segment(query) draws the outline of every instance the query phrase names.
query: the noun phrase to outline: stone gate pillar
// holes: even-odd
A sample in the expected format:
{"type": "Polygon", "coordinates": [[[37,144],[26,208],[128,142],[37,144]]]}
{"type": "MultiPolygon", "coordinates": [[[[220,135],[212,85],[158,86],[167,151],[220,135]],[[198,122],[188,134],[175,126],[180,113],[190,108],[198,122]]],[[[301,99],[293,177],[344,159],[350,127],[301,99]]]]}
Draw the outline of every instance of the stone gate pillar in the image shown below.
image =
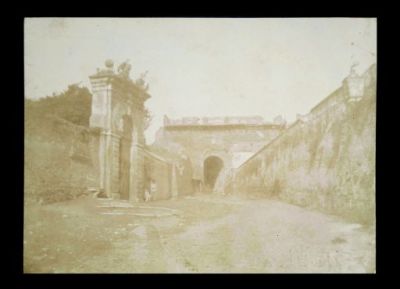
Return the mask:
{"type": "Polygon", "coordinates": [[[144,135],[143,122],[144,118],[143,115],[143,111],[137,110],[135,117],[133,132],[132,136],[131,157],[130,187],[129,192],[129,199],[136,202],[144,200],[145,182],[145,175],[144,152],[145,140],[144,135]]]}
{"type": "Polygon", "coordinates": [[[143,79],[134,81],[129,77],[130,65],[126,62],[121,64],[115,73],[113,61],[106,61],[104,69],[98,69],[97,73],[89,77],[92,88],[92,110],[90,120],[90,127],[99,129],[99,174],[100,178],[99,183],[99,187],[110,197],[121,195],[121,189],[128,190],[126,193],[130,201],[141,200],[144,193],[144,154],[143,149],[145,145],[144,130],[144,103],[150,96],[147,92],[143,79]],[[131,121],[129,135],[131,135],[131,148],[128,155],[125,157],[129,159],[129,175],[120,172],[121,152],[120,148],[121,144],[121,138],[124,132],[123,124],[124,117],[128,117],[131,121]],[[127,178],[128,188],[121,188],[121,178],[127,178]]]}

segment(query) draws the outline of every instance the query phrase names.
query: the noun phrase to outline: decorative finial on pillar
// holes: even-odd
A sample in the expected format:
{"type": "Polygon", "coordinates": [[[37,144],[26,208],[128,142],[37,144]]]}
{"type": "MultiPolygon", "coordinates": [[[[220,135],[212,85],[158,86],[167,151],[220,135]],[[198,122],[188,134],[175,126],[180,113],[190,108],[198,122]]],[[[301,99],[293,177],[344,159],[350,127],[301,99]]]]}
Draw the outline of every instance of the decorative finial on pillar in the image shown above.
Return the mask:
{"type": "Polygon", "coordinates": [[[114,68],[114,64],[113,60],[109,59],[108,58],[105,62],[105,66],[109,69],[113,69],[114,68]]]}

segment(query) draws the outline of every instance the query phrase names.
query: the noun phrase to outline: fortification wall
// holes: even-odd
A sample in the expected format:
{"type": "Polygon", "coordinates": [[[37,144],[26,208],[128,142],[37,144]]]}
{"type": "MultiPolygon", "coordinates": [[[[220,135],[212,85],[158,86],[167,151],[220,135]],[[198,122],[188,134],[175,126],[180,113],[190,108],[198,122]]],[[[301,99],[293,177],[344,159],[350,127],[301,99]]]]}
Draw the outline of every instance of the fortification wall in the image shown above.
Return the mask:
{"type": "Polygon", "coordinates": [[[233,192],[237,194],[256,195],[264,197],[275,197],[287,202],[318,209],[331,213],[338,214],[362,222],[370,222],[375,210],[375,142],[376,114],[376,69],[373,65],[361,78],[352,77],[350,81],[345,80],[343,86],[330,95],[310,111],[308,115],[300,117],[299,120],[237,169],[232,178],[226,183],[225,192],[233,192]]]}

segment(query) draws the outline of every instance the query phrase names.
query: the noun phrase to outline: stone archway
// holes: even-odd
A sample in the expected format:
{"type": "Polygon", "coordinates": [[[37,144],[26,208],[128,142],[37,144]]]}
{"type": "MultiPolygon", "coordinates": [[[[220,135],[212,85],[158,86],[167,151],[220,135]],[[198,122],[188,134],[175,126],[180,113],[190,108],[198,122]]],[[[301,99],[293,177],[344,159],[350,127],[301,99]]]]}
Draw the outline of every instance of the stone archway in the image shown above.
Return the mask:
{"type": "Polygon", "coordinates": [[[147,92],[147,87],[142,81],[133,81],[129,76],[130,65],[125,62],[121,64],[116,72],[112,61],[106,61],[104,69],[99,69],[95,75],[89,76],[92,88],[92,108],[90,120],[90,127],[95,128],[98,133],[98,145],[99,189],[105,192],[107,197],[118,197],[134,202],[141,199],[144,194],[144,156],[143,149],[145,145],[144,132],[144,103],[150,96],[147,92]]]}
{"type": "Polygon", "coordinates": [[[204,161],[203,167],[204,183],[205,191],[208,192],[212,192],[216,183],[218,177],[224,167],[224,163],[222,159],[216,156],[208,156],[204,161]]]}

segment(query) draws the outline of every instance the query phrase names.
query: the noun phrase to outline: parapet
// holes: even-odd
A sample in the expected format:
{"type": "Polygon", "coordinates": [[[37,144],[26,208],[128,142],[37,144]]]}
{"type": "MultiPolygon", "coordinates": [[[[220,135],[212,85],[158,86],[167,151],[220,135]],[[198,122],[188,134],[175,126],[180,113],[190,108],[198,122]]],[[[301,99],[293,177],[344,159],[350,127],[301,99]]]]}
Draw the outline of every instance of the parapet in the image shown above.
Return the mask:
{"type": "Polygon", "coordinates": [[[185,117],[177,119],[172,119],[165,115],[164,116],[164,127],[173,126],[203,126],[236,125],[282,125],[287,122],[280,116],[276,117],[273,122],[268,122],[264,121],[263,117],[259,116],[244,116],[236,117],[238,116],[215,117],[185,117]]]}

